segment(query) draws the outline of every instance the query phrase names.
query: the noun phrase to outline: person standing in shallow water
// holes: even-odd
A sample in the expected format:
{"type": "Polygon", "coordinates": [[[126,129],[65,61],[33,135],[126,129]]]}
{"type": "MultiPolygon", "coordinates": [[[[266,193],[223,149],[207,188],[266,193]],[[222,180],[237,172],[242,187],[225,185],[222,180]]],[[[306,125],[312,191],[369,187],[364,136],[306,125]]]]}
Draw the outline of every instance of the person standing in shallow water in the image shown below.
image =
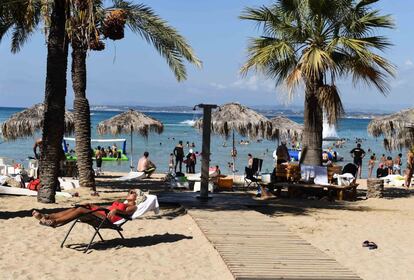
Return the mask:
{"type": "Polygon", "coordinates": [[[175,148],[174,147],[173,153],[175,157],[175,161],[174,172],[177,172],[177,164],[179,167],[179,172],[182,173],[182,165],[184,157],[184,154],[183,143],[184,142],[180,141],[179,142],[175,148]]]}
{"type": "Polygon", "coordinates": [[[357,178],[361,178],[362,168],[362,161],[366,153],[365,152],[361,147],[361,145],[362,144],[358,143],[356,148],[352,149],[350,152],[353,159],[354,164],[358,166],[358,173],[357,178]]]}

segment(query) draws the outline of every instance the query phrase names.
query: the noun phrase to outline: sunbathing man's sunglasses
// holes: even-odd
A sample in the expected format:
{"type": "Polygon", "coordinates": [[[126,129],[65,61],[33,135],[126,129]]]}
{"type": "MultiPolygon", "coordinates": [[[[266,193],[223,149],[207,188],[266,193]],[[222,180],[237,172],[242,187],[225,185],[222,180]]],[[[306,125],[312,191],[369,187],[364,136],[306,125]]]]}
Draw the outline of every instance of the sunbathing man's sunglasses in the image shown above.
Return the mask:
{"type": "Polygon", "coordinates": [[[130,189],[129,194],[136,194],[136,191],[132,190],[131,191],[130,189]]]}

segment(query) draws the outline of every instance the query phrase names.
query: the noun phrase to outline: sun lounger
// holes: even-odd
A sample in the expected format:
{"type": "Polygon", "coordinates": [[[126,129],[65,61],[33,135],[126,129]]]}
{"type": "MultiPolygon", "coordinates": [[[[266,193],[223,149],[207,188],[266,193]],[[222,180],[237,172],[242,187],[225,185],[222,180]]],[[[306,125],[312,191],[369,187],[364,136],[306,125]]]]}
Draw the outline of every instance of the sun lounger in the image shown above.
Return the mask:
{"type": "Polygon", "coordinates": [[[68,178],[63,177],[58,179],[60,184],[61,189],[66,190],[68,190],[78,188],[80,187],[79,182],[79,180],[68,178]]]}
{"type": "Polygon", "coordinates": [[[74,227],[78,222],[85,223],[91,226],[95,229],[94,233],[84,252],[85,253],[88,251],[94,240],[97,234],[101,240],[101,241],[105,241],[100,233],[100,229],[106,229],[113,230],[117,231],[121,238],[124,239],[124,237],[121,232],[123,230],[122,226],[127,222],[138,218],[148,211],[154,211],[155,214],[158,214],[159,210],[159,205],[158,201],[157,196],[153,195],[146,195],[147,197],[145,201],[141,203],[137,206],[137,210],[130,216],[117,215],[124,218],[114,223],[113,223],[105,217],[106,218],[102,218],[94,215],[91,213],[98,211],[105,211],[105,213],[109,213],[109,210],[105,208],[100,208],[85,214],[80,217],[73,222],[61,244],[61,248],[63,248],[64,244],[68,237],[74,227]]]}
{"type": "MultiPolygon", "coordinates": [[[[37,196],[37,192],[35,191],[30,190],[26,188],[17,188],[4,186],[0,186],[0,194],[13,195],[35,196],[37,196]]],[[[73,196],[72,195],[66,192],[56,192],[56,196],[67,197],[69,198],[73,196]]]]}
{"type": "Polygon", "coordinates": [[[146,177],[146,174],[143,172],[129,172],[128,175],[114,179],[117,181],[129,181],[138,180],[142,179],[146,177]]]}

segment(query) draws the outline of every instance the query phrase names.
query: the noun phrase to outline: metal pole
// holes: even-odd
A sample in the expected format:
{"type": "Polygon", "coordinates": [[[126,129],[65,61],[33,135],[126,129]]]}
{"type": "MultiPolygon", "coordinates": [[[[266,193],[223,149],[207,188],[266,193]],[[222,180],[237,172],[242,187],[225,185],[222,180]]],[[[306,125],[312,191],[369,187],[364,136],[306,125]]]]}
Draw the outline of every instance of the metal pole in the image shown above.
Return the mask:
{"type": "Polygon", "coordinates": [[[200,199],[208,199],[208,195],[209,173],[210,153],[211,131],[211,113],[212,109],[217,107],[217,105],[200,104],[198,107],[203,108],[203,121],[202,144],[202,157],[201,178],[200,199]]]}
{"type": "Polygon", "coordinates": [[[233,166],[232,170],[233,176],[234,178],[236,168],[235,167],[235,156],[236,158],[235,149],[235,137],[234,130],[233,128],[232,135],[232,152],[233,166]]]}
{"type": "Polygon", "coordinates": [[[131,126],[131,136],[130,134],[131,141],[131,145],[130,160],[130,170],[133,171],[133,167],[134,169],[133,164],[133,131],[131,126]]]}

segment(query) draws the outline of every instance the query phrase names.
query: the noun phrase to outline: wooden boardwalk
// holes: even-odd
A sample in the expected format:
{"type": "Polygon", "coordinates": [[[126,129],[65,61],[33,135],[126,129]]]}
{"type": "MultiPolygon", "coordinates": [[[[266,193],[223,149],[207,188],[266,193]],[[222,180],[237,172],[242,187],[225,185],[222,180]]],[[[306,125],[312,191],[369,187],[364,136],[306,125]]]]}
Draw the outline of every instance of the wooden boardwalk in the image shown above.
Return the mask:
{"type": "Polygon", "coordinates": [[[290,232],[288,228],[269,217],[254,211],[233,210],[201,210],[193,209],[188,211],[208,239],[218,251],[234,276],[237,280],[270,279],[307,280],[314,279],[345,280],[360,279],[357,275],[345,268],[333,259],[301,238],[290,232]]]}

